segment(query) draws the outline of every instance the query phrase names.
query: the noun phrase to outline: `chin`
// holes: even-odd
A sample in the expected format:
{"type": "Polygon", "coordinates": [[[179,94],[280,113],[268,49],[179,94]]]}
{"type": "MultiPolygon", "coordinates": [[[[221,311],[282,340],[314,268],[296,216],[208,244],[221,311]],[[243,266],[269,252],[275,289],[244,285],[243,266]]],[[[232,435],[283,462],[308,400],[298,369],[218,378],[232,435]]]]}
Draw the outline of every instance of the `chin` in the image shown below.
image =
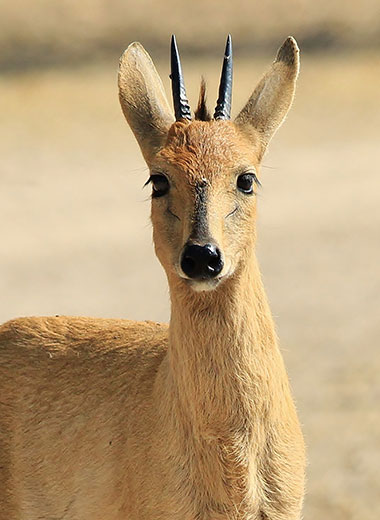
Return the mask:
{"type": "Polygon", "coordinates": [[[209,292],[215,290],[219,285],[221,281],[221,279],[212,279],[210,280],[187,280],[188,285],[196,292],[209,292]]]}
{"type": "Polygon", "coordinates": [[[193,280],[186,278],[184,278],[185,281],[194,291],[199,293],[204,292],[210,292],[215,290],[223,284],[224,281],[233,273],[229,272],[224,275],[216,278],[207,279],[203,280],[193,280]]]}

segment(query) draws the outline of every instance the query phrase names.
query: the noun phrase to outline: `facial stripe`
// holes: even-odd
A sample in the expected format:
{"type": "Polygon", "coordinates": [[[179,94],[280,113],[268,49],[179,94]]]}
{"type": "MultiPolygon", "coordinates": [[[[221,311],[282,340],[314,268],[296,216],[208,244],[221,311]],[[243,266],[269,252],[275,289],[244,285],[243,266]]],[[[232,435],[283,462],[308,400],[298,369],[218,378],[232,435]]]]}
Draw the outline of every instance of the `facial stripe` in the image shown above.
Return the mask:
{"type": "Polygon", "coordinates": [[[208,216],[207,212],[208,192],[208,184],[207,180],[202,180],[195,185],[195,202],[193,218],[193,225],[191,235],[191,239],[202,240],[209,238],[208,216]]]}

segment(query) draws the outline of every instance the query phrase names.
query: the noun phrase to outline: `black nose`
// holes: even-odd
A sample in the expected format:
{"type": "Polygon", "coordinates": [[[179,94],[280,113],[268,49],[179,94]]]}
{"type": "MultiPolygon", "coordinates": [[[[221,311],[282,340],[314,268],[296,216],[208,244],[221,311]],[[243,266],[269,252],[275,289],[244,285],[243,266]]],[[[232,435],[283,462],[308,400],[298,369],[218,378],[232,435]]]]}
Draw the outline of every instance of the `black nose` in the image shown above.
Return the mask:
{"type": "Polygon", "coordinates": [[[220,250],[212,244],[200,245],[189,244],[185,246],[182,254],[181,267],[183,271],[189,278],[198,279],[208,279],[217,276],[221,271],[223,267],[223,263],[220,250]]]}

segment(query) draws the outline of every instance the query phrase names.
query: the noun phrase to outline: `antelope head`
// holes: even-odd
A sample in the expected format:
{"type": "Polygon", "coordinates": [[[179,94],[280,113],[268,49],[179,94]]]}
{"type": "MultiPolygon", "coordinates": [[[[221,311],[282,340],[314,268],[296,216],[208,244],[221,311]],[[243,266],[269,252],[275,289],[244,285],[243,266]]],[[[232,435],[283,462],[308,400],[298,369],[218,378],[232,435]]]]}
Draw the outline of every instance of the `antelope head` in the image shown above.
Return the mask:
{"type": "Polygon", "coordinates": [[[205,101],[205,88],[202,82],[198,105],[193,118],[187,99],[176,42],[172,36],[171,57],[171,75],[175,118],[168,104],[161,81],[150,57],[139,43],[132,43],[121,57],[119,72],[119,91],[122,110],[137,140],[150,171],[149,181],[152,186],[152,211],[153,235],[156,253],[166,272],[170,282],[185,284],[197,291],[213,290],[225,280],[233,276],[246,261],[248,252],[253,250],[255,237],[256,189],[259,184],[260,163],[270,139],[284,119],[292,103],[299,66],[299,52],[295,39],[288,37],[279,50],[270,70],[264,75],[246,104],[233,122],[230,117],[232,90],[232,52],[230,35],[227,40],[217,104],[213,117],[208,112],[205,101]]]}

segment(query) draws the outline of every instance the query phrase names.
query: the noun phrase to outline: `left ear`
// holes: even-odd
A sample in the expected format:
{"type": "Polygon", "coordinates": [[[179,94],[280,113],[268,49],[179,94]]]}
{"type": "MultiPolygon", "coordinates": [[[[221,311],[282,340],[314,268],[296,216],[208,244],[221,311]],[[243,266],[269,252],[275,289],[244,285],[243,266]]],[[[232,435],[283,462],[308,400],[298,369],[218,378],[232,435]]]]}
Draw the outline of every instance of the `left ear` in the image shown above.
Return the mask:
{"type": "Polygon", "coordinates": [[[299,70],[299,49],[295,40],[293,37],[288,37],[279,50],[270,70],[264,76],[259,83],[245,106],[235,120],[235,124],[244,132],[252,136],[252,129],[256,130],[260,137],[262,145],[262,156],[273,135],[282,123],[292,103],[294,96],[296,82],[299,70]]]}

